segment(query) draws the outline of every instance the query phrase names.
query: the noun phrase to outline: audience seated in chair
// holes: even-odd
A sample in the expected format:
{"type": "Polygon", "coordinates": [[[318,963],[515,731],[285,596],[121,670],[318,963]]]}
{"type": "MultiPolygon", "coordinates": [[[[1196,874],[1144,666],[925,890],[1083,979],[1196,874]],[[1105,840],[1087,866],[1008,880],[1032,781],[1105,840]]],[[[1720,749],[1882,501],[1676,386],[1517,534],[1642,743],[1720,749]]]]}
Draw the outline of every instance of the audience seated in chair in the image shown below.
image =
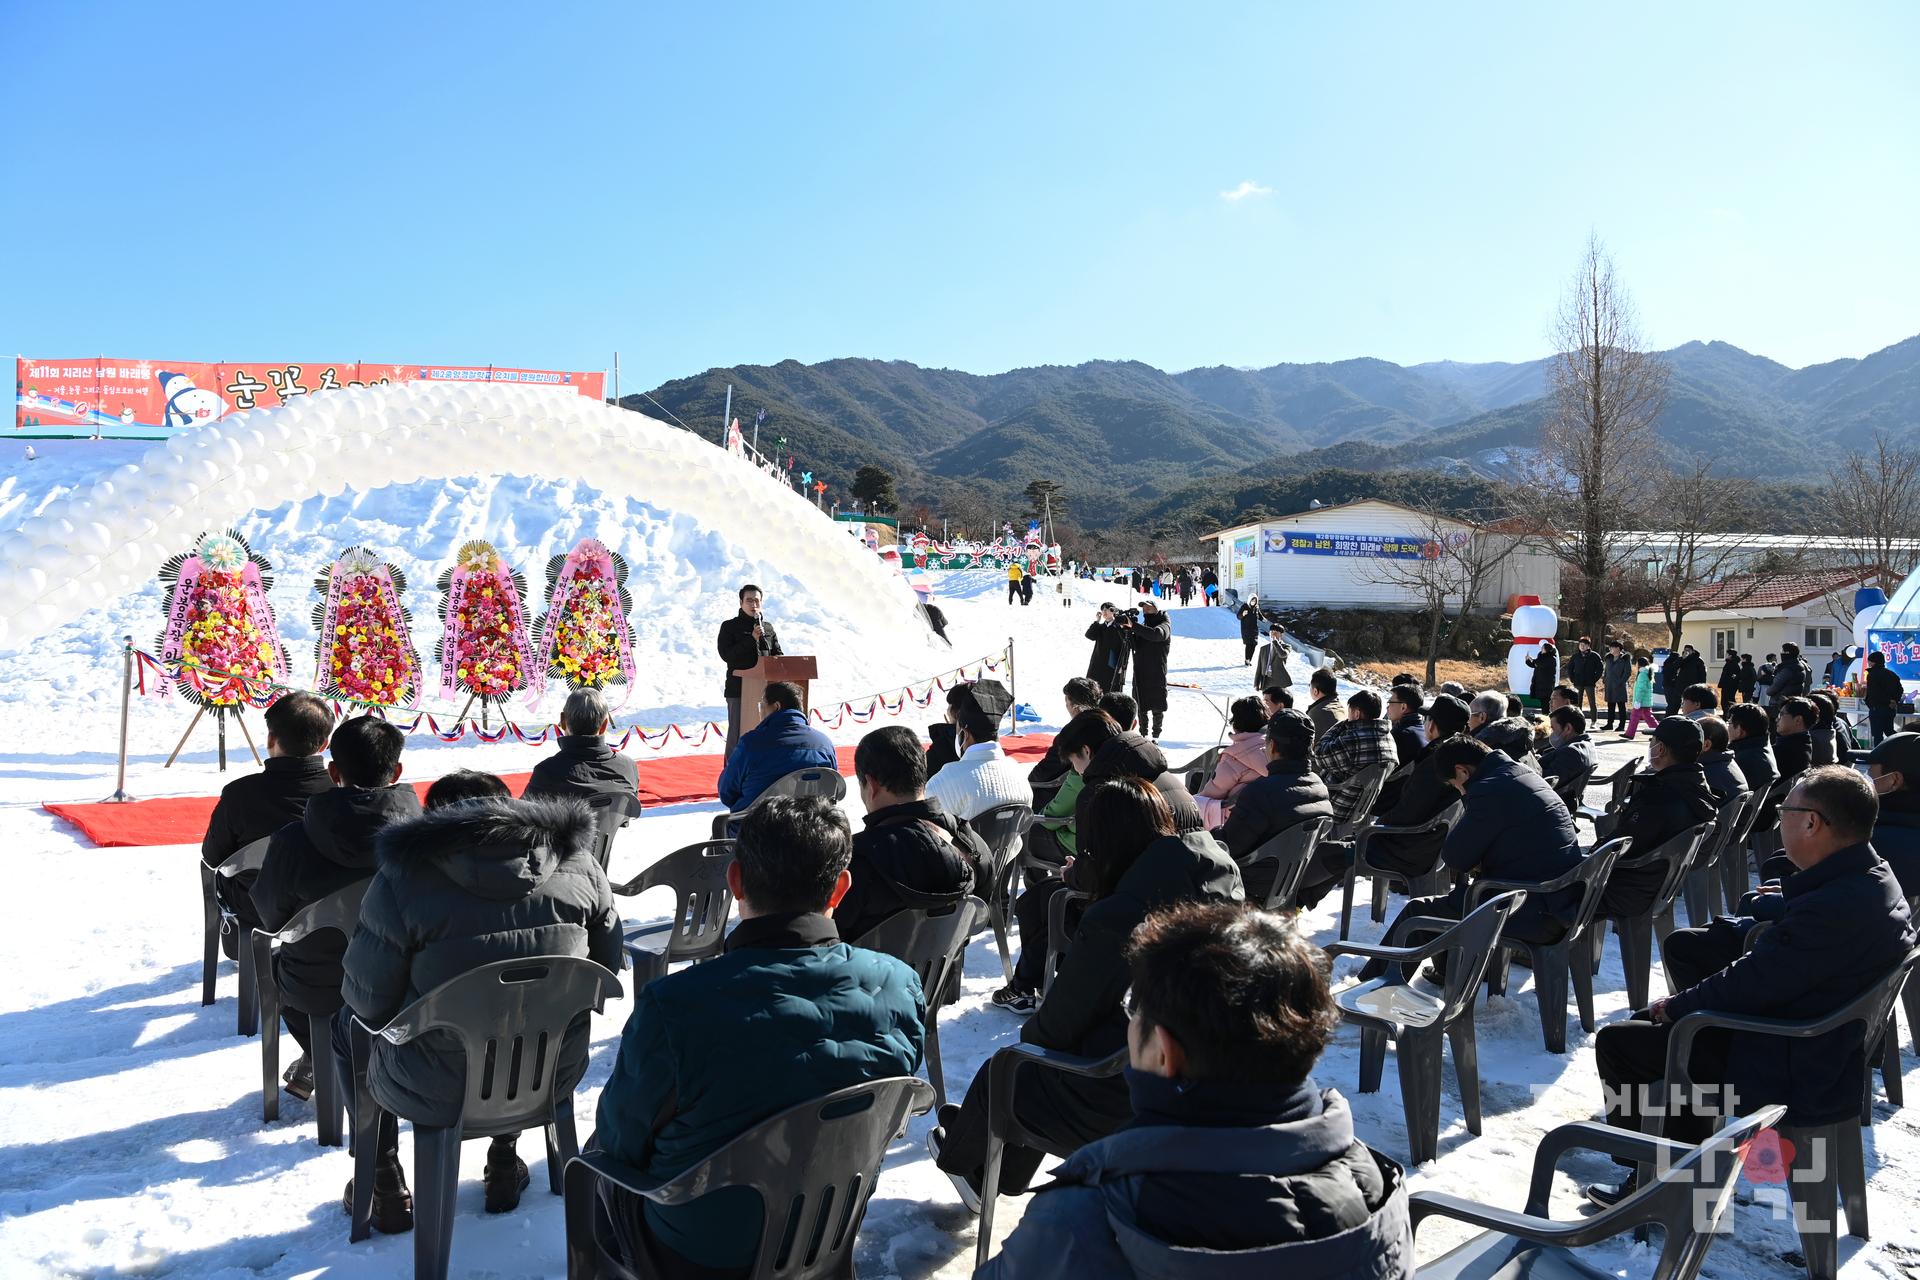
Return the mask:
{"type": "MultiPolygon", "coordinates": [[[[383,828],[421,813],[420,801],[411,785],[399,783],[404,736],[393,724],[368,715],[343,720],[331,735],[328,773],[335,786],[310,798],[301,818],[275,832],[251,896],[262,929],[277,931],[304,908],[374,875],[376,867],[375,839],[383,828]]],[[[324,1033],[327,1021],[341,1008],[342,958],[348,942],[333,930],[323,930],[277,949],[272,976],[260,974],[258,980],[278,983],[284,1024],[303,1052],[287,1071],[290,1092],[301,1099],[312,1095],[313,1019],[324,1033]]]]}
{"type": "Polygon", "coordinates": [[[1013,703],[1007,689],[996,680],[982,680],[958,687],[958,697],[949,699],[949,715],[956,730],[959,758],[928,779],[926,791],[950,816],[968,821],[998,806],[1013,804],[1032,806],[1032,789],[1024,770],[1005,754],[998,740],[999,724],[1013,703]]]}
{"type": "MultiPolygon", "coordinates": [[[[1649,769],[1638,774],[1611,830],[1599,832],[1605,838],[1627,837],[1633,841],[1621,862],[1652,852],[1693,827],[1716,817],[1720,808],[1699,761],[1705,738],[1697,723],[1680,716],[1668,716],[1654,728],[1649,746],[1649,769]]],[[[1643,867],[1627,868],[1615,865],[1597,911],[1602,919],[1627,919],[1649,911],[1668,873],[1663,860],[1643,867]]]]}
{"type": "Polygon", "coordinates": [[[582,688],[570,693],[560,713],[556,753],[535,764],[524,793],[525,797],[575,797],[588,800],[609,794],[625,798],[629,818],[641,812],[637,791],[637,768],[633,759],[610,748],[605,737],[612,724],[605,694],[598,689],[582,688]]]}
{"type": "MultiPolygon", "coordinates": [[[[841,937],[832,914],[850,886],[851,831],[844,815],[828,800],[776,798],[742,822],[728,878],[740,914],[722,956],[654,980],[637,993],[607,1085],[600,1097],[594,1146],[652,1179],[666,1180],[696,1165],[733,1138],[792,1105],[865,1081],[914,1074],[921,1061],[925,1006],[912,969],[893,957],[853,947],[841,937]]],[[[682,1206],[658,1206],[614,1189],[604,1191],[614,1236],[629,1260],[648,1259],[647,1275],[710,1277],[745,1273],[757,1253],[761,1210],[753,1190],[729,1187],[682,1206]]]]}
{"type": "MultiPolygon", "coordinates": [[[[1102,699],[1103,710],[1076,717],[1061,733],[1073,732],[1072,749],[1093,748],[1093,755],[1083,772],[1083,784],[1087,787],[1100,780],[1133,776],[1149,782],[1162,794],[1174,816],[1177,831],[1204,830],[1198,807],[1180,775],[1173,773],[1168,760],[1160,746],[1129,727],[1128,723],[1103,709],[1108,702],[1126,695],[1110,695],[1102,699]]],[[[1132,700],[1129,696],[1123,706],[1116,701],[1115,709],[1132,714],[1132,700]]],[[[1084,804],[1084,793],[1076,808],[1084,804]]]]}
{"type": "MultiPolygon", "coordinates": [[[[1426,745],[1425,722],[1426,696],[1419,685],[1410,678],[1404,683],[1395,683],[1389,690],[1384,713],[1390,726],[1398,762],[1405,763],[1416,759],[1426,745]]],[[[1382,793],[1382,808],[1389,803],[1387,792],[1382,793]]],[[[1397,782],[1391,785],[1396,792],[1399,786],[1397,782]]]]}
{"type": "Polygon", "coordinates": [[[852,836],[849,889],[834,912],[836,927],[848,940],[857,940],[902,909],[930,909],[955,903],[975,891],[977,870],[991,854],[982,840],[925,793],[925,755],[912,729],[891,725],[865,734],[855,750],[855,777],[866,815],[863,828],[852,836]]]}
{"type": "Polygon", "coordinates": [[[1122,731],[1133,731],[1136,727],[1138,719],[1138,704],[1131,695],[1117,691],[1102,695],[1095,709],[1106,713],[1122,731]]]}
{"type": "Polygon", "coordinates": [[[1742,702],[1729,710],[1727,719],[1730,752],[1750,791],[1763,791],[1782,775],[1770,741],[1770,726],[1766,709],[1756,704],[1742,702]]]}
{"type": "MultiPolygon", "coordinates": [[[[1650,1106],[1665,1115],[1664,1136],[1678,1141],[1701,1142],[1726,1104],[1739,1115],[1773,1102],[1788,1105],[1793,1123],[1818,1123],[1859,1113],[1864,1065],[1857,1027],[1792,1041],[1709,1028],[1694,1041],[1687,1066],[1691,1081],[1721,1085],[1724,1097],[1647,1097],[1646,1087],[1663,1079],[1672,1023],[1696,1011],[1791,1020],[1815,1019],[1838,1010],[1887,975],[1915,943],[1914,921],[1893,871],[1869,843],[1879,810],[1871,783],[1848,767],[1823,767],[1801,780],[1781,807],[1781,838],[1794,871],[1783,884],[1769,884],[1742,899],[1743,916],[1717,919],[1705,928],[1676,930],[1662,948],[1678,991],[1626,1020],[1600,1029],[1595,1048],[1610,1124],[1637,1130],[1650,1106]],[[1746,950],[1751,932],[1762,921],[1772,923],[1746,950]]],[[[1587,1194],[1605,1207],[1633,1190],[1632,1178],[1623,1183],[1590,1187],[1587,1194]]]]}
{"type": "MultiPolygon", "coordinates": [[[[581,955],[617,972],[621,966],[621,930],[606,877],[593,853],[596,820],[580,799],[514,799],[498,776],[462,770],[437,780],[429,790],[424,815],[384,827],[378,837],[379,864],[343,962],[345,1005],[376,1029],[433,989],[485,964],[521,957],[581,955]]],[[[393,1116],[442,1127],[456,1123],[467,1084],[467,1067],[458,1041],[446,1032],[431,1032],[402,1045],[374,1038],[368,1087],[383,1111],[376,1166],[375,1220],[382,1230],[391,1230],[395,1195],[405,1195],[393,1116]]],[[[487,1213],[515,1209],[528,1182],[527,1167],[515,1152],[516,1133],[492,1139],[483,1177],[487,1213]]],[[[569,1093],[585,1073],[589,1049],[588,1017],[581,1015],[560,1047],[555,1069],[560,1089],[569,1093]]],[[[332,1040],[343,1080],[351,1079],[345,1012],[335,1020],[332,1040]]]]}
{"type": "MultiPolygon", "coordinates": [[[[1050,745],[1045,756],[1028,771],[1028,781],[1037,794],[1040,790],[1062,784],[1073,772],[1063,756],[1058,753],[1057,744],[1050,745]]],[[[1068,721],[1085,711],[1096,709],[1102,695],[1100,687],[1094,680],[1084,677],[1077,677],[1067,681],[1062,691],[1068,721]]]]}
{"type": "Polygon", "coordinates": [[[1814,703],[1805,697],[1794,696],[1776,704],[1773,749],[1781,777],[1792,777],[1814,766],[1814,745],[1811,731],[1819,716],[1814,703]]]}
{"type": "Polygon", "coordinates": [[[1400,762],[1390,724],[1382,718],[1382,699],[1376,691],[1362,688],[1347,698],[1347,717],[1319,734],[1312,753],[1312,769],[1327,785],[1335,820],[1354,823],[1367,815],[1357,812],[1364,790],[1359,775],[1370,766],[1385,764],[1389,772],[1400,762]]]}
{"type": "MultiPolygon", "coordinates": [[[[1269,719],[1266,730],[1267,772],[1245,788],[1226,823],[1215,833],[1235,862],[1243,867],[1266,841],[1304,822],[1333,817],[1333,809],[1326,784],[1312,770],[1309,762],[1314,736],[1312,723],[1304,713],[1286,709],[1269,719]]],[[[1345,869],[1320,867],[1317,857],[1301,885],[1302,902],[1310,896],[1316,901],[1345,869]]],[[[1273,887],[1278,865],[1267,861],[1253,867],[1245,888],[1251,900],[1263,903],[1273,887]]]]}
{"type": "Polygon", "coordinates": [[[1731,749],[1731,738],[1727,723],[1717,715],[1705,715],[1696,721],[1703,735],[1703,749],[1698,759],[1709,787],[1721,808],[1749,793],[1750,787],[1731,749]]]}
{"type": "Polygon", "coordinates": [[[1413,1276],[1413,1252],[1403,1171],[1356,1139],[1349,1104],[1336,1090],[1320,1090],[1309,1074],[1340,1020],[1328,990],[1326,958],[1284,916],[1222,904],[1184,904],[1152,914],[1134,931],[1128,952],[1132,991],[1127,1082],[1134,1118],[1119,1132],[1081,1147],[1036,1194],[998,1256],[978,1273],[984,1280],[1121,1280],[1135,1276],[1221,1277],[1361,1275],[1389,1280],[1413,1276]]]}
{"type": "Polygon", "coordinates": [[[1314,730],[1316,739],[1333,728],[1340,716],[1336,707],[1337,689],[1337,679],[1330,670],[1319,668],[1313,671],[1309,679],[1309,687],[1313,696],[1306,711],[1314,730]]]}
{"type": "Polygon", "coordinates": [[[1703,716],[1716,713],[1719,709],[1718,694],[1713,686],[1705,683],[1696,683],[1685,688],[1681,693],[1680,714],[1683,718],[1697,722],[1703,716]]]}
{"type": "Polygon", "coordinates": [[[1211,776],[1194,797],[1205,825],[1213,829],[1224,823],[1241,791],[1251,782],[1266,773],[1267,759],[1264,731],[1268,718],[1259,698],[1243,697],[1233,701],[1228,712],[1232,735],[1221,754],[1211,776]]]}
{"type": "Polygon", "coordinates": [[[1566,781],[1583,774],[1591,774],[1596,762],[1594,746],[1587,730],[1586,715],[1576,706],[1563,706],[1551,712],[1548,718],[1550,726],[1547,749],[1539,755],[1538,763],[1541,775],[1566,781]]]}
{"type": "MultiPolygon", "coordinates": [[[[279,697],[265,712],[267,758],[260,772],[236,779],[224,787],[211,815],[201,848],[201,859],[208,867],[218,867],[240,849],[301,818],[310,799],[334,786],[322,755],[335,721],[328,705],[312,693],[296,692],[279,697]]],[[[215,879],[215,891],[222,903],[240,921],[240,932],[223,934],[222,943],[230,960],[260,921],[249,894],[258,873],[245,872],[215,879]]]]}
{"type": "MultiPolygon", "coordinates": [[[[1121,1005],[1130,981],[1124,950],[1134,928],[1153,910],[1185,901],[1243,901],[1239,869],[1205,830],[1176,834],[1172,813],[1160,793],[1143,779],[1128,777],[1088,783],[1078,820],[1080,853],[1067,870],[1067,885],[1093,895],[1073,927],[1072,940],[1047,997],[1021,1029],[1022,1042],[1089,1057],[1109,1056],[1126,1046],[1127,1016],[1121,1005]]],[[[1116,1132],[1131,1116],[1125,1083],[1116,1078],[1086,1079],[1022,1067],[1017,1097],[1020,1120],[1031,1130],[1076,1146],[1116,1132]]],[[[939,1167],[953,1179],[967,1205],[976,1211],[988,1137],[987,1065],[982,1064],[961,1104],[944,1106],[928,1142],[939,1167]]],[[[1009,1194],[1023,1193],[1037,1169],[1042,1152],[1012,1145],[1005,1151],[1000,1191],[1009,1194]]],[[[1022,958],[1045,951],[1045,939],[1026,934],[1023,917],[1022,958]]]]}
{"type": "MultiPolygon", "coordinates": [[[[1462,799],[1459,792],[1439,772],[1435,757],[1439,744],[1465,733],[1469,714],[1467,704],[1450,694],[1436,694],[1427,708],[1425,719],[1426,741],[1390,807],[1383,799],[1380,821],[1388,826],[1415,827],[1426,825],[1462,799]]],[[[1375,834],[1368,840],[1368,860],[1374,867],[1410,878],[1430,872],[1446,838],[1444,831],[1417,835],[1375,834]]]]}
{"type": "Polygon", "coordinates": [[[1260,693],[1262,708],[1268,720],[1280,710],[1294,708],[1294,699],[1290,690],[1285,687],[1274,685],[1262,689],[1260,693]]]}
{"type": "Polygon", "coordinates": [[[1504,753],[1517,762],[1534,767],[1533,736],[1530,724],[1515,711],[1510,716],[1509,707],[1517,700],[1495,690],[1483,690],[1473,696],[1469,705],[1470,712],[1468,730],[1475,738],[1504,753]]]}
{"type": "Polygon", "coordinates": [[[787,681],[767,684],[761,705],[767,715],[759,724],[742,735],[722,770],[717,789],[719,800],[736,813],[752,804],[770,785],[789,774],[814,767],[837,771],[837,754],[828,736],[808,725],[800,686],[787,681]]]}
{"type": "Polygon", "coordinates": [[[1871,841],[1875,850],[1888,862],[1898,879],[1902,894],[1911,900],[1920,896],[1920,733],[1904,732],[1887,736],[1865,758],[1879,807],[1871,841]]]}
{"type": "MultiPolygon", "coordinates": [[[[1469,877],[1538,882],[1549,881],[1572,869],[1582,856],[1572,815],[1539,773],[1477,739],[1463,735],[1443,741],[1432,755],[1437,774],[1463,798],[1463,813],[1442,845],[1442,859],[1457,879],[1454,889],[1444,896],[1410,899],[1386,935],[1394,943],[1399,920],[1419,916],[1464,919],[1469,877]]],[[[1504,925],[1503,936],[1546,945],[1562,939],[1578,903],[1577,889],[1549,895],[1530,895],[1504,925]]],[[[1371,959],[1361,972],[1365,980],[1383,975],[1385,963],[1371,959]]]]}

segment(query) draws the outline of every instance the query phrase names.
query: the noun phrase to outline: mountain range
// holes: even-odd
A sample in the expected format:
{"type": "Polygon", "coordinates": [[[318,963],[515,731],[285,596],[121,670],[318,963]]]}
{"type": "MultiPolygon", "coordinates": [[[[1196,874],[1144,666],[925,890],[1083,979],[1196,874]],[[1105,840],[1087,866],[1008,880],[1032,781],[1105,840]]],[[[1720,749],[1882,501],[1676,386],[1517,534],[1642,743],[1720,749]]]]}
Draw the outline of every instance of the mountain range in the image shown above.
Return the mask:
{"type": "MultiPolygon", "coordinates": [[[[1093,529],[1227,518],[1248,506],[1233,495],[1295,487],[1310,477],[1387,496],[1397,472],[1450,474],[1464,496],[1487,488],[1536,445],[1548,414],[1549,358],[1517,363],[1436,362],[1406,366],[1360,357],[1332,363],[1198,368],[1172,374],[1131,360],[1033,367],[988,376],[869,358],[717,368],[621,400],[626,407],[671,416],[717,437],[729,383],[735,416],[749,426],[762,409],[761,448],[771,454],[784,437],[788,453],[843,495],[860,465],[875,464],[894,474],[903,504],[997,521],[1036,477],[1061,483],[1079,523],[1093,529]]],[[[1691,342],[1664,353],[1672,378],[1657,433],[1673,458],[1709,458],[1724,474],[1780,481],[1817,481],[1831,454],[1920,427],[1920,340],[1918,335],[1867,356],[1794,369],[1723,342],[1691,342]]]]}

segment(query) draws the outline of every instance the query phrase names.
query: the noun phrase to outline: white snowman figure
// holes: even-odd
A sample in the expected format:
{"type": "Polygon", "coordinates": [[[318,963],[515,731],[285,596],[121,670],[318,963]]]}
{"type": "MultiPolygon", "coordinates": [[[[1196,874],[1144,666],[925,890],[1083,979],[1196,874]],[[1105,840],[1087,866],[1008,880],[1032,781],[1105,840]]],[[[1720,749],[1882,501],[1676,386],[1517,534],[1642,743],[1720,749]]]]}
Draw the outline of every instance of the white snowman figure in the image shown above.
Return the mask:
{"type": "Polygon", "coordinates": [[[227,413],[227,406],[218,393],[197,387],[186,374],[162,371],[158,375],[165,400],[164,425],[174,428],[187,428],[212,422],[227,413]]]}
{"type": "Polygon", "coordinates": [[[1557,634],[1559,621],[1556,611],[1545,605],[1535,596],[1518,597],[1511,624],[1513,639],[1507,662],[1510,692],[1523,695],[1530,691],[1533,673],[1526,662],[1537,654],[1545,642],[1557,634]]]}
{"type": "Polygon", "coordinates": [[[1848,667],[1847,680],[1863,680],[1865,656],[1870,648],[1870,633],[1889,602],[1886,593],[1878,587],[1862,587],[1856,591],[1854,600],[1855,616],[1853,635],[1856,655],[1848,667]]]}

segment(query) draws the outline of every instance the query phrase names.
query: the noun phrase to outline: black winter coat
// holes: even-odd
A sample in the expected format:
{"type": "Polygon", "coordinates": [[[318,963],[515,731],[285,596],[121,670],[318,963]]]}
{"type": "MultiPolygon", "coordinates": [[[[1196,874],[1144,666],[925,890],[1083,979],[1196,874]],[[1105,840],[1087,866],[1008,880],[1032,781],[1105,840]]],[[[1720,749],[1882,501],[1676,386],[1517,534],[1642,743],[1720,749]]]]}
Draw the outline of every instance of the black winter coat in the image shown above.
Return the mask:
{"type": "Polygon", "coordinates": [[[607,794],[627,797],[630,815],[637,815],[641,809],[637,794],[637,766],[633,759],[611,749],[601,735],[558,737],[557,752],[535,764],[524,793],[525,798],[547,797],[588,799],[607,794]]]}
{"type": "MultiPolygon", "coordinates": [[[[303,908],[374,875],[376,867],[375,841],[382,828],[421,814],[420,802],[412,786],[404,782],[381,788],[336,787],[311,798],[301,819],[282,827],[274,836],[251,896],[264,928],[277,931],[303,908]]],[[[286,1005],[311,1015],[330,1016],[341,1007],[342,960],[348,940],[333,930],[323,930],[278,949],[274,973],[286,1005]]]]}
{"type": "Polygon", "coordinates": [[[984,841],[931,797],[878,809],[866,815],[864,827],[853,836],[850,868],[852,884],[835,911],[836,928],[855,945],[868,931],[903,909],[926,909],[951,904],[973,892],[977,865],[991,854],[984,841]]]}
{"type": "Polygon", "coordinates": [[[1314,699],[1309,705],[1306,712],[1313,726],[1316,741],[1328,731],[1341,717],[1335,709],[1337,699],[1333,694],[1314,699]]]}
{"type": "Polygon", "coordinates": [[[719,625],[717,651],[727,670],[723,697],[738,698],[741,691],[741,679],[733,672],[753,667],[761,656],[779,656],[783,653],[774,625],[763,617],[758,619],[741,612],[719,625]],[[760,626],[762,634],[757,640],[752,633],[756,624],[760,626]]]}
{"type": "Polygon", "coordinates": [[[1738,660],[1730,659],[1724,665],[1718,681],[1723,713],[1726,708],[1732,705],[1740,687],[1741,675],[1738,660]]]}
{"type": "MultiPolygon", "coordinates": [[[[1414,758],[1416,764],[1404,780],[1392,804],[1382,809],[1381,823],[1392,826],[1418,826],[1427,823],[1461,800],[1460,793],[1440,779],[1433,757],[1439,742],[1426,744],[1414,758]]],[[[1377,834],[1368,841],[1368,859],[1376,865],[1408,875],[1424,875],[1432,869],[1441,852],[1445,838],[1444,832],[1415,836],[1377,834]]]]}
{"type": "Polygon", "coordinates": [[[1681,655],[1678,673],[1679,687],[1670,691],[1676,699],[1686,688],[1696,684],[1704,684],[1707,680],[1707,672],[1705,660],[1697,654],[1691,656],[1681,655]]]}
{"type": "MultiPolygon", "coordinates": [[[[1486,757],[1465,788],[1463,813],[1442,848],[1443,862],[1459,876],[1535,882],[1555,879],[1576,865],[1582,857],[1574,820],[1565,805],[1538,773],[1497,752],[1486,757]]],[[[1578,897],[1570,891],[1544,897],[1532,893],[1509,920],[1507,928],[1517,936],[1529,936],[1548,917],[1565,925],[1578,897]]]]}
{"type": "Polygon", "coordinates": [[[1730,745],[1730,750],[1751,791],[1760,791],[1770,786],[1781,774],[1773,750],[1765,737],[1756,735],[1735,740],[1730,745]]]}
{"type": "Polygon", "coordinates": [[[1129,656],[1127,629],[1116,623],[1105,623],[1096,618],[1085,631],[1085,638],[1094,642],[1086,676],[1107,692],[1120,691],[1124,686],[1129,656]]]}
{"type": "Polygon", "coordinates": [[[1810,730],[1776,736],[1771,744],[1781,777],[1792,777],[1812,767],[1814,747],[1810,730]]]}
{"type": "Polygon", "coordinates": [[[1759,679],[1759,674],[1751,660],[1743,658],[1740,666],[1738,688],[1743,698],[1749,701],[1753,700],[1759,679]]]}
{"type": "Polygon", "coordinates": [[[301,817],[311,796],[333,789],[323,756],[273,757],[266,760],[260,772],[235,779],[223,788],[203,838],[201,858],[209,866],[218,867],[242,847],[268,836],[301,817]]]}
{"type": "Polygon", "coordinates": [[[1546,707],[1553,689],[1558,682],[1559,668],[1559,658],[1557,649],[1550,641],[1543,644],[1534,657],[1526,659],[1526,665],[1531,669],[1530,694],[1542,708],[1546,707]]]}
{"type": "Polygon", "coordinates": [[[1538,767],[1543,776],[1554,777],[1564,782],[1569,781],[1577,774],[1583,771],[1591,773],[1596,761],[1593,743],[1588,733],[1580,733],[1561,746],[1548,748],[1538,759],[1538,767]]]}
{"type": "MultiPolygon", "coordinates": [[[[1269,763],[1267,776],[1249,781],[1236,798],[1226,823],[1215,833],[1246,877],[1245,863],[1260,846],[1273,837],[1304,822],[1334,816],[1327,786],[1304,760],[1276,760],[1269,763]]],[[[1258,901],[1264,901],[1277,873],[1274,864],[1265,862],[1255,870],[1246,890],[1258,901]]]]}
{"type": "Polygon", "coordinates": [[[1533,761],[1533,731],[1527,721],[1516,717],[1508,717],[1485,724],[1474,733],[1475,737],[1493,749],[1502,752],[1515,762],[1531,765],[1533,761]]]}
{"type": "Polygon", "coordinates": [[[1260,614],[1258,610],[1250,605],[1241,605],[1238,616],[1242,642],[1255,640],[1259,633],[1260,614]]]}
{"type": "MultiPolygon", "coordinates": [[[[1700,1010],[1791,1020],[1811,1019],[1830,1014],[1885,976],[1915,943],[1914,925],[1895,873],[1868,843],[1838,850],[1817,865],[1789,876],[1783,887],[1784,913],[1731,965],[1665,1001],[1664,1014],[1673,1021],[1700,1010]]],[[[1743,1109],[1770,1103],[1786,1103],[1791,1124],[1813,1124],[1858,1118],[1863,1068],[1861,1030],[1858,1023],[1817,1038],[1790,1040],[1734,1032],[1728,1052],[1727,1082],[1734,1087],[1743,1109]]]]}
{"type": "Polygon", "coordinates": [[[1904,700],[1904,687],[1901,678],[1885,666],[1867,668],[1863,701],[1869,707],[1884,707],[1897,708],[1904,700]]]}
{"type": "Polygon", "coordinates": [[[1775,668],[1768,692],[1768,704],[1776,706],[1787,697],[1806,695],[1812,688],[1811,668],[1802,658],[1789,659],[1783,658],[1775,668]]]}
{"type": "Polygon", "coordinates": [[[1600,653],[1590,648],[1584,651],[1577,650],[1566,658],[1566,678],[1579,689],[1598,685],[1605,674],[1605,662],[1600,653]]]}
{"type": "Polygon", "coordinates": [[[1872,838],[1873,848],[1892,868],[1899,882],[1903,896],[1912,899],[1920,896],[1920,791],[1908,789],[1881,798],[1878,818],[1872,838]]]}
{"type": "MultiPolygon", "coordinates": [[[[1638,775],[1609,838],[1628,837],[1632,842],[1621,862],[1652,852],[1688,829],[1717,817],[1719,806],[1700,764],[1675,763],[1662,771],[1638,775]]],[[[1665,859],[1646,866],[1629,870],[1616,863],[1602,899],[1599,914],[1608,918],[1630,918],[1648,910],[1668,873],[1665,859]]]]}
{"type": "Polygon", "coordinates": [[[1632,660],[1628,654],[1604,659],[1605,700],[1611,703],[1625,704],[1629,699],[1631,686],[1634,676],[1632,660]]]}
{"type": "Polygon", "coordinates": [[[1731,751],[1702,752],[1699,761],[1710,788],[1722,807],[1749,792],[1751,788],[1731,751]]]}
{"type": "Polygon", "coordinates": [[[1143,613],[1143,621],[1128,629],[1127,641],[1132,654],[1133,676],[1132,692],[1141,712],[1165,712],[1168,703],[1167,678],[1171,636],[1170,621],[1164,613],[1143,613]]]}
{"type": "Polygon", "coordinates": [[[1158,790],[1172,811],[1177,831],[1184,832],[1204,830],[1204,821],[1182,777],[1171,772],[1165,755],[1158,745],[1134,731],[1124,731],[1096,750],[1084,776],[1085,787],[1076,806],[1075,827],[1079,827],[1088,792],[1096,782],[1106,778],[1135,777],[1148,781],[1158,790]]]}
{"type": "MultiPolygon", "coordinates": [[[[1425,719],[1423,713],[1408,711],[1391,730],[1398,761],[1402,763],[1418,760],[1426,748],[1425,719]]],[[[1391,794],[1383,792],[1379,808],[1383,810],[1390,807],[1401,783],[1395,783],[1391,794]]]]}
{"type": "MultiPolygon", "coordinates": [[[[370,1025],[379,1027],[426,993],[484,964],[533,956],[579,956],[617,973],[622,965],[622,929],[606,876],[593,855],[595,819],[576,799],[487,799],[448,805],[382,829],[377,839],[380,861],[344,960],[343,999],[370,1025]]],[[[468,1077],[459,1041],[449,1032],[431,1032],[398,1046],[376,1038],[368,1083],[383,1108],[421,1124],[448,1126],[457,1120],[468,1077]]],[[[569,1094],[584,1074],[590,1042],[584,1016],[568,1030],[554,1068],[560,1088],[569,1094]]]]}

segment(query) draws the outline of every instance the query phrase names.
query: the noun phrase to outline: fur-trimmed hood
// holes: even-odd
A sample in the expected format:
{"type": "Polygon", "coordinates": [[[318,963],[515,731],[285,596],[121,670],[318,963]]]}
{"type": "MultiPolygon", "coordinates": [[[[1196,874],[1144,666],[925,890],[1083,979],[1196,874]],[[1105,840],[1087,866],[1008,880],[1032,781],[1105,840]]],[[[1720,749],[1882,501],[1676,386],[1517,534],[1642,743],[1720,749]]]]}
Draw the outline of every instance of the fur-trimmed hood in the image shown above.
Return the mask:
{"type": "Polygon", "coordinates": [[[381,863],[432,864],[457,885],[480,896],[497,900],[515,900],[535,892],[568,858],[590,856],[597,829],[591,810],[580,800],[555,798],[509,799],[487,798],[466,801],[428,811],[418,818],[384,828],[378,842],[381,863]]]}

